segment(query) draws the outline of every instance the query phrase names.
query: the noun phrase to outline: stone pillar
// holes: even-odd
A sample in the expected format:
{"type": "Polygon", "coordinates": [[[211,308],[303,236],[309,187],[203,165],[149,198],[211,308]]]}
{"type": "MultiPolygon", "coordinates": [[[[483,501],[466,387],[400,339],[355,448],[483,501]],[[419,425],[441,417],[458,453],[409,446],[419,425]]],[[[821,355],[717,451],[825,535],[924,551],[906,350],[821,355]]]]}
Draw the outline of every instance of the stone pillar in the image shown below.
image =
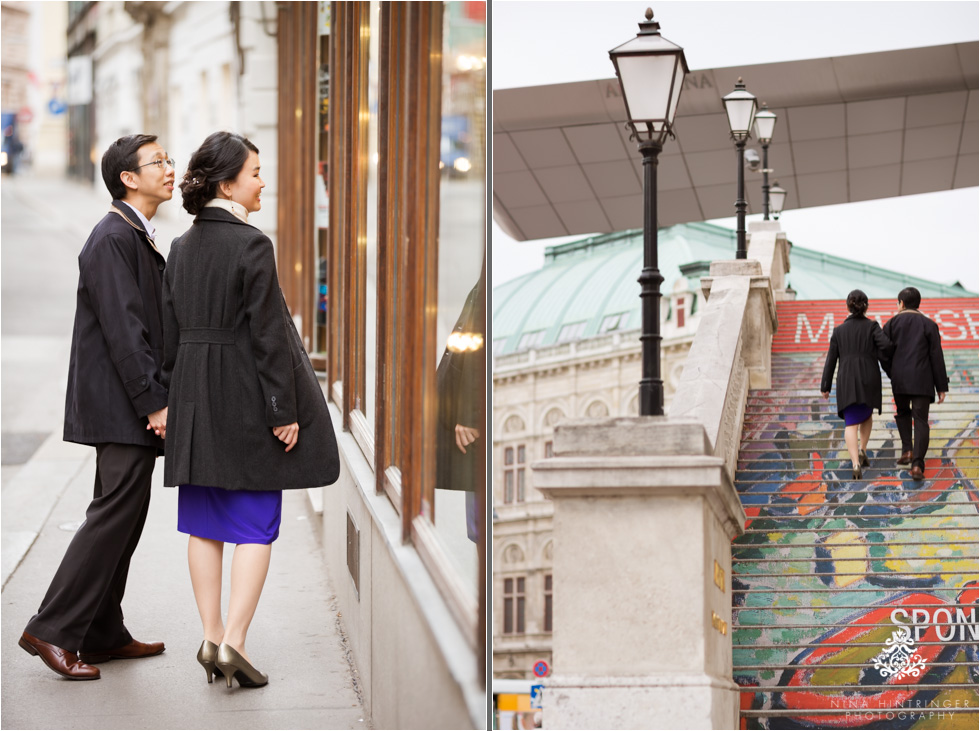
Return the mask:
{"type": "Polygon", "coordinates": [[[762,275],[770,279],[775,301],[786,299],[786,275],[790,270],[790,262],[789,255],[791,246],[779,223],[774,221],[749,222],[748,229],[750,237],[748,247],[748,259],[759,261],[762,268],[762,275]]]}
{"type": "Polygon", "coordinates": [[[749,388],[756,389],[770,388],[771,382],[771,358],[772,338],[777,326],[775,303],[770,278],[764,274],[762,263],[756,259],[711,262],[709,277],[702,278],[702,291],[709,303],[715,281],[721,279],[725,281],[724,288],[740,288],[748,285],[748,298],[743,308],[729,308],[724,315],[727,320],[739,318],[738,326],[743,340],[739,356],[743,359],[749,375],[749,388]]]}
{"type": "Polygon", "coordinates": [[[702,423],[657,417],[631,417],[594,421],[569,421],[556,428],[553,458],[535,464],[534,486],[554,501],[554,595],[553,674],[545,682],[543,718],[545,728],[732,729],[738,726],[738,689],[732,679],[730,542],[743,528],[745,516],[723,460],[715,455],[702,423]]]}

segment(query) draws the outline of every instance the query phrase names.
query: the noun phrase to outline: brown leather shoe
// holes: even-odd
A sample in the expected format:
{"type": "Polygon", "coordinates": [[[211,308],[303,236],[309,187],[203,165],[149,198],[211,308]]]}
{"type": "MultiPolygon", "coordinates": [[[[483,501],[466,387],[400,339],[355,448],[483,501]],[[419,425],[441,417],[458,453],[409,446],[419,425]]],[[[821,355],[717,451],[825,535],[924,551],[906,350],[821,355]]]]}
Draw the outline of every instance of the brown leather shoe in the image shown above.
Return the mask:
{"type": "Polygon", "coordinates": [[[912,457],[912,451],[903,451],[897,462],[898,465],[907,465],[911,463],[912,457]]]}
{"type": "Polygon", "coordinates": [[[166,649],[163,642],[144,643],[134,640],[124,646],[116,649],[100,652],[79,652],[79,656],[85,663],[100,663],[115,659],[135,659],[149,657],[161,654],[166,649]]]}
{"type": "Polygon", "coordinates": [[[97,668],[80,661],[76,654],[36,638],[24,631],[18,644],[31,655],[39,656],[46,665],[55,672],[62,676],[72,680],[91,680],[100,678],[100,670],[97,668]]]}
{"type": "Polygon", "coordinates": [[[912,478],[917,481],[920,481],[924,479],[924,472],[922,468],[916,465],[911,468],[910,473],[912,478]]]}

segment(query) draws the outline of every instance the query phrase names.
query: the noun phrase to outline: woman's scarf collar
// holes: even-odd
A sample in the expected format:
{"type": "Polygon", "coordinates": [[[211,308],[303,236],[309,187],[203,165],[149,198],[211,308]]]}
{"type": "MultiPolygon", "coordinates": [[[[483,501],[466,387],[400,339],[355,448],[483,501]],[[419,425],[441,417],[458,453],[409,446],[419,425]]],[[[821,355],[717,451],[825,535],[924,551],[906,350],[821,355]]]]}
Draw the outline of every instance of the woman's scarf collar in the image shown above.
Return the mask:
{"type": "Polygon", "coordinates": [[[205,204],[205,207],[215,207],[224,209],[231,213],[237,218],[243,222],[248,224],[248,211],[244,206],[229,199],[215,198],[205,204]]]}

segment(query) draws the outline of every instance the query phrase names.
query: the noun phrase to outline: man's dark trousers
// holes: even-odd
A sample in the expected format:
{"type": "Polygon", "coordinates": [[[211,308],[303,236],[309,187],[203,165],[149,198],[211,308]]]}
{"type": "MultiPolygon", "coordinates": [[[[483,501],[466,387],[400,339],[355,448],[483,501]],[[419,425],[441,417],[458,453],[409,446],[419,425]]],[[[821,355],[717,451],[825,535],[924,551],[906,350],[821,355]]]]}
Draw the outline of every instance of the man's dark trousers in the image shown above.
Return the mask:
{"type": "Polygon", "coordinates": [[[133,639],[124,626],[121,606],[131,559],[139,541],[149,508],[152,470],[158,453],[157,447],[108,443],[96,445],[97,453],[94,497],[86,512],[86,518],[72,540],[37,613],[27,625],[25,631],[39,639],[70,651],[87,652],[110,650],[124,646],[133,639]]]}
{"type": "Polygon", "coordinates": [[[928,449],[930,434],[928,416],[931,400],[929,396],[898,394],[893,394],[896,406],[896,423],[902,443],[902,452],[912,452],[912,460],[909,468],[917,465],[924,470],[925,466],[925,456],[928,449]],[[914,425],[914,440],[913,437],[913,423],[914,425]]]}

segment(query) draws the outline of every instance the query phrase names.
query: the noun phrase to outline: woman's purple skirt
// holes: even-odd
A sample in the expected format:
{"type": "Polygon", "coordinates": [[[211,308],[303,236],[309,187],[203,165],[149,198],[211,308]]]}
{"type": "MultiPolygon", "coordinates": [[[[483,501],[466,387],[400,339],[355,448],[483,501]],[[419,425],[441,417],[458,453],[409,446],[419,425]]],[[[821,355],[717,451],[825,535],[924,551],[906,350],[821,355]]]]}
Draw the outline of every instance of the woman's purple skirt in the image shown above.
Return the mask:
{"type": "Polygon", "coordinates": [[[218,488],[188,484],[179,486],[178,505],[178,531],[202,538],[237,544],[249,543],[260,544],[270,544],[278,537],[281,518],[282,490],[265,491],[229,490],[218,488]]]}
{"type": "Polygon", "coordinates": [[[862,403],[850,405],[844,408],[844,412],[845,426],[850,426],[857,425],[862,423],[872,416],[873,412],[873,408],[862,403]]]}

